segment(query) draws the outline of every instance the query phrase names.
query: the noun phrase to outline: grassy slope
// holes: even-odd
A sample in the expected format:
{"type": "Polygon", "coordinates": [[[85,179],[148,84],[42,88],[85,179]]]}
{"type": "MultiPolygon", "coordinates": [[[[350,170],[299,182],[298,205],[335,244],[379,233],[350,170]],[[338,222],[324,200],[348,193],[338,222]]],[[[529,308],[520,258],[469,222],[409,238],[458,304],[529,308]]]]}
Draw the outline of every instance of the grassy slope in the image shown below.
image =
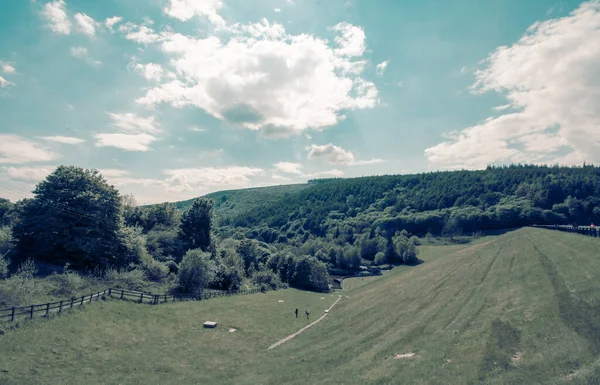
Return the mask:
{"type": "Polygon", "coordinates": [[[528,228],[493,237],[485,237],[470,245],[423,247],[421,256],[427,262],[415,267],[396,268],[382,277],[348,281],[343,298],[323,321],[294,339],[269,352],[265,348],[309,322],[292,314],[294,307],[308,308],[313,319],[337,297],[289,290],[259,295],[156,306],[140,306],[116,301],[94,304],[71,315],[27,325],[0,337],[0,371],[0,383],[22,383],[49,377],[47,383],[85,383],[104,375],[107,383],[298,383],[401,383],[424,384],[509,383],[596,383],[600,378],[600,310],[592,305],[600,300],[599,240],[577,235],[528,228]],[[207,319],[221,321],[217,330],[201,329],[200,324],[207,319]],[[416,352],[417,358],[395,360],[394,354],[416,352]],[[239,327],[235,333],[227,333],[227,327],[239,327]]]}
{"type": "MultiPolygon", "coordinates": [[[[285,185],[235,190],[221,191],[203,196],[212,199],[216,202],[215,211],[218,216],[226,216],[238,214],[258,205],[282,198],[286,193],[295,193],[310,186],[307,184],[295,184],[291,185],[285,185]],[[223,203],[221,200],[224,195],[226,199],[223,203]]],[[[180,209],[184,210],[188,208],[192,205],[194,199],[178,202],[174,204],[180,209]]]]}

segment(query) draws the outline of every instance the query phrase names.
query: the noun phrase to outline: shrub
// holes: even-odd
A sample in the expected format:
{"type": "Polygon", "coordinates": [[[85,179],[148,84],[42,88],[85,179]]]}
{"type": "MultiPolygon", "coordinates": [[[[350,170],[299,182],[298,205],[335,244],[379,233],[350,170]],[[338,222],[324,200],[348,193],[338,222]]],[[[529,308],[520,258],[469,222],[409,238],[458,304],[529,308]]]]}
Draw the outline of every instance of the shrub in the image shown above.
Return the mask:
{"type": "Polygon", "coordinates": [[[214,262],[210,258],[210,254],[198,249],[192,249],[185,254],[181,263],[178,275],[178,289],[183,293],[195,295],[199,295],[210,282],[214,280],[216,269],[214,262]]]}
{"type": "Polygon", "coordinates": [[[119,287],[131,290],[136,290],[141,291],[145,289],[147,284],[146,274],[141,269],[135,269],[130,271],[124,270],[119,271],[112,269],[106,272],[105,276],[105,280],[109,282],[113,285],[119,287]]]}
{"type": "Polygon", "coordinates": [[[142,269],[148,279],[152,281],[159,282],[163,280],[169,273],[169,268],[164,264],[153,259],[152,257],[148,256],[142,262],[142,269]]]}
{"type": "Polygon", "coordinates": [[[262,289],[266,289],[275,290],[283,285],[279,277],[271,270],[266,269],[261,271],[256,272],[252,278],[253,283],[260,287],[262,289]]]}
{"type": "Polygon", "coordinates": [[[84,280],[75,272],[69,269],[69,264],[67,263],[64,268],[62,274],[55,273],[51,276],[51,280],[55,282],[59,286],[51,292],[56,295],[71,295],[75,293],[83,288],[85,284],[84,280]]]}
{"type": "Polygon", "coordinates": [[[375,257],[374,262],[377,265],[381,265],[386,263],[388,261],[384,252],[378,252],[375,257]]]}

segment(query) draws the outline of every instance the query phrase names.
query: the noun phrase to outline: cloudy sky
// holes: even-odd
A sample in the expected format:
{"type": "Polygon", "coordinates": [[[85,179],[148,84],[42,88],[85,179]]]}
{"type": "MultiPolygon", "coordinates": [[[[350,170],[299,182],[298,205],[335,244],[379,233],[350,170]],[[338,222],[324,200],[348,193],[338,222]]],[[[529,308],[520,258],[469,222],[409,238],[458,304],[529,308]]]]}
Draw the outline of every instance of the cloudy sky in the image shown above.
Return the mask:
{"type": "Polygon", "coordinates": [[[311,178],[406,173],[463,168],[470,169],[515,162],[575,164],[600,161],[600,1],[508,0],[499,1],[309,0],[0,0],[0,196],[15,200],[28,196],[34,185],[61,163],[99,169],[123,193],[133,193],[141,203],[181,200],[218,190],[303,182],[311,178]]]}

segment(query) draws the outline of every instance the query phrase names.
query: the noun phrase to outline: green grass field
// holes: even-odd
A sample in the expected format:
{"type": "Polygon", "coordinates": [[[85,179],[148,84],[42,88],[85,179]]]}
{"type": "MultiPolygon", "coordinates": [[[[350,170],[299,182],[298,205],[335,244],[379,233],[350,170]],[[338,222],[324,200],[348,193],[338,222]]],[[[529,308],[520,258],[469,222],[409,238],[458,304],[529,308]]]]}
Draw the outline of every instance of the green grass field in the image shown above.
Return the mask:
{"type": "Polygon", "coordinates": [[[484,237],[471,244],[422,247],[420,257],[426,262],[416,267],[396,268],[380,277],[345,280],[345,290],[325,295],[289,289],[270,293],[155,306],[137,305],[116,300],[94,303],[84,309],[45,320],[24,323],[0,337],[0,384],[45,383],[81,384],[86,383],[131,384],[135,383],[246,384],[401,384],[600,384],[600,240],[583,236],[528,228],[496,236],[484,237]],[[342,299],[323,320],[295,338],[268,352],[269,346],[318,318],[340,295],[342,299]],[[219,322],[218,329],[203,329],[201,325],[206,319],[219,322]],[[395,359],[396,355],[414,353],[413,357],[395,359]],[[304,308],[312,314],[310,322],[303,316],[304,308]],[[293,312],[298,306],[301,317],[296,319],[293,312]]]}

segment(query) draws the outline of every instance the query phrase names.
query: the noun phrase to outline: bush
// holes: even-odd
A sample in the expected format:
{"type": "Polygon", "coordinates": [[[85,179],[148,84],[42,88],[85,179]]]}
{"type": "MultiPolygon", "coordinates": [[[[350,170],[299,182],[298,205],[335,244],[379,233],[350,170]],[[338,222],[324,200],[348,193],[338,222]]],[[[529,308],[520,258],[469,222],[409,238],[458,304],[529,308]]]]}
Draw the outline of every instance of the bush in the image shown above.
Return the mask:
{"type": "Polygon", "coordinates": [[[178,275],[178,288],[180,292],[188,294],[197,295],[201,294],[203,290],[210,282],[214,280],[216,273],[216,267],[214,263],[210,258],[210,254],[198,249],[192,249],[185,254],[181,263],[178,275]]]}
{"type": "Polygon", "coordinates": [[[115,286],[126,289],[133,290],[142,291],[146,288],[147,282],[146,275],[143,271],[139,269],[135,269],[130,271],[123,270],[119,271],[112,269],[106,272],[105,276],[105,280],[115,286]]]}
{"type": "Polygon", "coordinates": [[[388,261],[384,252],[378,252],[375,257],[374,262],[377,265],[381,265],[386,263],[388,261]]]}
{"type": "Polygon", "coordinates": [[[0,306],[2,307],[22,305],[29,302],[39,294],[40,290],[38,283],[35,279],[35,275],[38,270],[32,259],[28,259],[19,266],[16,274],[2,282],[3,286],[0,290],[0,306]]]}
{"type": "Polygon", "coordinates": [[[85,285],[85,281],[75,272],[70,270],[68,263],[64,267],[62,275],[55,273],[51,276],[51,280],[55,282],[59,286],[51,292],[56,295],[71,295],[82,289],[85,285]]]}
{"type": "Polygon", "coordinates": [[[142,262],[142,269],[148,279],[152,281],[159,282],[163,280],[169,273],[169,268],[164,264],[153,259],[152,257],[148,256],[142,262]]]}
{"type": "Polygon", "coordinates": [[[271,290],[275,290],[281,287],[282,283],[279,277],[271,270],[266,269],[261,271],[256,272],[252,278],[253,283],[260,287],[262,289],[271,290]]]}

